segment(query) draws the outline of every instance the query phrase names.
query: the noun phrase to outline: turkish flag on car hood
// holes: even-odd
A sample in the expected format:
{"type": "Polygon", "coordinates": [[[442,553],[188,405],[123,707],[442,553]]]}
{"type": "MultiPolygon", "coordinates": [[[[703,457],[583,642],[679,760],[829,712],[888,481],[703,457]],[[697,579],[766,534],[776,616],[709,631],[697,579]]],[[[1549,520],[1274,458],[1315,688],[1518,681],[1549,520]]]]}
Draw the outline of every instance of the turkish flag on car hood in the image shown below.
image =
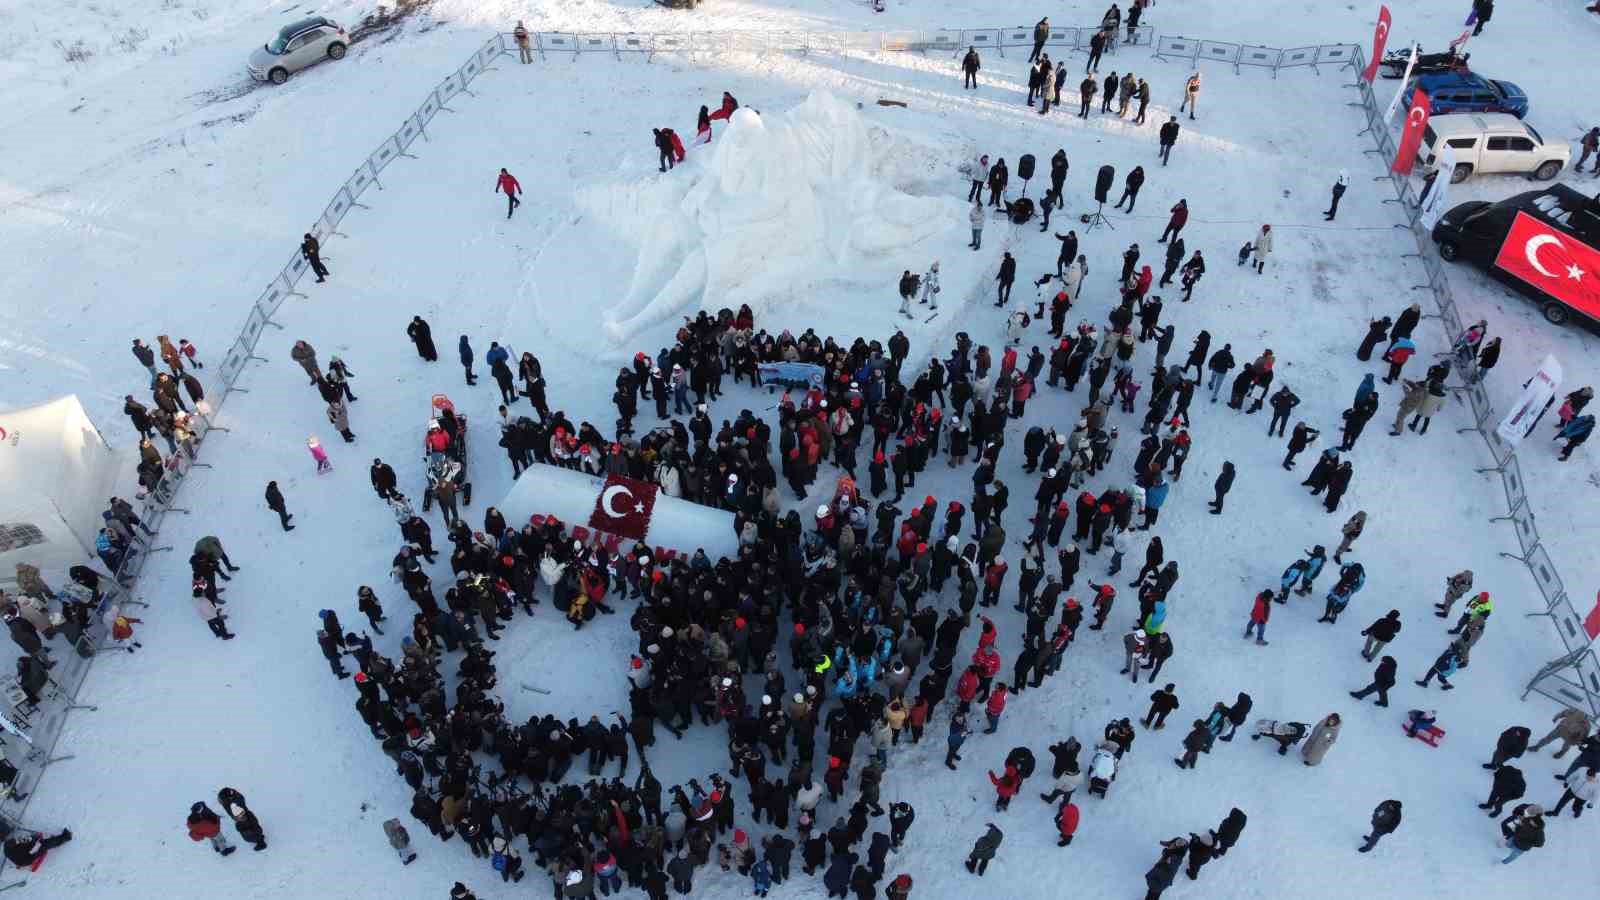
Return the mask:
{"type": "Polygon", "coordinates": [[[589,521],[590,527],[605,532],[634,540],[644,540],[647,534],[658,488],[655,484],[619,475],[610,475],[597,499],[589,521]]]}
{"type": "Polygon", "coordinates": [[[1403,175],[1409,175],[1417,157],[1431,113],[1431,104],[1427,95],[1419,87],[1414,93],[1403,127],[1402,137],[1391,170],[1403,175]]]}
{"type": "Polygon", "coordinates": [[[1600,317],[1600,252],[1524,212],[1518,212],[1494,262],[1495,266],[1556,299],[1592,317],[1600,317]]]}

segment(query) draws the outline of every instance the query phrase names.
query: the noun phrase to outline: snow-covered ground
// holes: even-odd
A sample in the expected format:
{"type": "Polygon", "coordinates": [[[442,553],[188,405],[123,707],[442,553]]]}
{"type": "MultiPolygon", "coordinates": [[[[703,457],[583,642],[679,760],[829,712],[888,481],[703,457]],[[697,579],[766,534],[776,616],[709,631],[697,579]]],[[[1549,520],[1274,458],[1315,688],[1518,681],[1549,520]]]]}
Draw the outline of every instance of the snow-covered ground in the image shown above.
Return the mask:
{"type": "MultiPolygon", "coordinates": [[[[335,896],[441,897],[459,879],[487,899],[546,890],[542,875],[511,891],[460,846],[416,836],[422,858],[400,870],[378,824],[406,812],[410,797],[353,712],[354,692],[328,675],[313,638],[321,607],[355,622],[354,589],[368,583],[403,617],[409,603],[386,575],[395,532],[366,485],[366,461],[381,455],[415,496],[423,479],[416,451],[429,393],[445,390],[474,418],[474,522],[512,483],[491,429],[497,397],[490,378],[467,390],[452,362],[455,334],[541,356],[554,409],[607,424],[614,357],[670,344],[676,309],[629,332],[610,329],[667,263],[700,249],[750,294],[761,328],[885,339],[897,326],[894,276],[942,261],[945,313],[907,326],[914,359],[945,351],[957,330],[999,349],[1004,320],[990,304],[999,252],[1019,258],[1018,304],[1056,256],[1050,235],[990,222],[980,254],[969,251],[959,163],[978,152],[1041,160],[1029,196],[1044,193],[1043,164],[1058,146],[1071,157],[1067,207],[1051,225],[1078,228],[1092,269],[1074,318],[1104,321],[1121,251],[1136,240],[1157,267],[1167,207],[1186,197],[1193,215],[1183,237],[1210,267],[1189,305],[1165,291],[1178,361],[1202,327],[1246,361],[1268,346],[1326,446],[1364,370],[1352,355],[1368,318],[1400,311],[1420,273],[1365,143],[1346,72],[1206,70],[1202,110],[1161,168],[1154,131],[1175,106],[1186,70],[1133,48],[1101,65],[1149,78],[1155,93],[1147,126],[1023,107],[1023,54],[985,57],[981,90],[963,93],[954,61],[937,54],[549,60],[524,67],[504,57],[364,199],[326,250],[332,279],[286,304],[224,412],[206,459],[161,538],[180,549],[215,533],[244,568],[230,584],[232,643],[216,643],[190,609],[182,552],[146,568],[144,651],[99,660],[61,745],[77,757],[51,769],[27,812],[30,826],[71,826],[78,837],[28,882],[40,896],[335,896]],[[725,145],[691,149],[686,168],[659,176],[648,128],[667,124],[691,138],[695,111],[726,89],[777,123],[813,99],[872,149],[841,181],[927,213],[875,248],[773,237],[744,243],[708,186],[725,145]],[[301,338],[354,369],[356,446],[328,443],[337,471],[314,478],[303,440],[332,434],[287,352],[301,338]],[[226,783],[244,790],[268,830],[272,850],[220,859],[190,844],[181,828],[186,807],[226,783]],[[1147,167],[1137,213],[1084,235],[1093,169],[1147,167]],[[1266,275],[1233,266],[1234,252],[1266,221],[1279,237],[1266,275]],[[421,364],[403,334],[413,314],[431,321],[444,362],[421,364]],[[278,479],[300,528],[285,536],[259,499],[265,480],[278,479]],[[528,201],[510,222],[492,190],[499,166],[519,176],[528,201]],[[1322,222],[1328,186],[1342,167],[1355,177],[1336,223],[1322,222]],[[712,244],[684,248],[659,232],[687,225],[692,210],[712,244]]],[[[1162,838],[1214,826],[1236,804],[1252,817],[1238,851],[1172,896],[1457,894],[1464,878],[1488,895],[1573,870],[1594,820],[1551,822],[1548,846],[1505,870],[1494,865],[1496,829],[1473,806],[1488,794],[1482,763],[1503,727],[1523,723],[1541,735],[1554,706],[1516,697],[1530,671],[1559,651],[1526,573],[1511,560],[1498,479],[1472,474],[1487,458],[1458,403],[1423,437],[1385,435],[1398,394],[1391,388],[1353,455],[1357,474],[1338,516],[1327,515],[1285,471],[1265,421],[1196,399],[1193,453],[1157,528],[1183,572],[1168,625],[1178,652],[1166,668],[1184,704],[1168,730],[1141,734],[1109,799],[1084,799],[1080,838],[1057,850],[1048,809],[1025,794],[998,816],[984,771],[1021,743],[1036,753],[1071,733],[1088,745],[1110,718],[1143,716],[1150,688],[1117,678],[1128,596],[1105,632],[1083,632],[1060,676],[1014,702],[997,736],[970,740],[959,774],[942,769],[943,714],[922,745],[893,753],[884,796],[916,803],[919,820],[890,870],[912,872],[922,899],[972,889],[957,861],[991,819],[1008,833],[983,888],[1016,897],[1055,897],[1057,871],[1097,897],[1136,892],[1162,838]],[[1371,517],[1356,552],[1369,581],[1337,626],[1315,625],[1319,601],[1275,607],[1266,648],[1239,640],[1252,598],[1310,543],[1335,544],[1338,524],[1355,508],[1371,517]],[[1243,689],[1255,697],[1255,716],[1312,721],[1337,710],[1345,731],[1323,767],[1309,770],[1250,741],[1222,744],[1191,773],[1170,766],[1186,722],[1243,689]],[[1469,566],[1500,609],[1451,695],[1410,686],[1448,641],[1431,610],[1447,575],[1469,566]],[[1389,710],[1358,706],[1343,693],[1368,681],[1357,631],[1391,607],[1402,610],[1401,681],[1389,710]],[[1374,803],[1390,796],[1406,802],[1406,824],[1369,857],[1353,855],[1374,803]],[[1405,708],[1436,706],[1450,738],[1436,750],[1398,735],[1405,708]],[[1204,514],[1223,459],[1240,471],[1224,517],[1204,514]]],[[[246,89],[242,60],[282,22],[310,11],[356,21],[355,5],[146,3],[1,7],[0,218],[0,403],[17,406],[76,391],[112,441],[129,440],[120,398],[142,384],[127,342],[168,332],[220,357],[253,301],[341,179],[489,34],[517,19],[555,30],[846,29],[1031,24],[1041,13],[1027,3],[894,2],[879,16],[853,0],[708,3],[694,14],[644,3],[436,0],[431,14],[275,88],[246,89]],[[68,65],[54,42],[84,39],[96,53],[68,65]],[[151,34],[131,52],[113,40],[135,26],[151,34]]],[[[625,623],[613,619],[574,635],[545,606],[496,647],[508,711],[568,715],[624,708],[625,623]]],[[[1503,7],[1471,49],[1476,70],[1522,84],[1545,135],[1576,137],[1592,114],[1569,78],[1600,26],[1575,0],[1503,7]]],[[[1574,388],[1594,378],[1589,332],[1548,327],[1533,307],[1466,268],[1449,271],[1463,315],[1507,339],[1491,388],[1501,408],[1545,352],[1561,358],[1574,388]]],[[[1205,1],[1156,5],[1145,17],[1160,32],[1281,46],[1369,40],[1374,8],[1282,3],[1265,19],[1244,6],[1205,1]]],[[[1575,595],[1595,584],[1592,444],[1564,465],[1537,439],[1520,456],[1542,532],[1575,595]]],[[[1457,32],[1465,3],[1430,0],[1396,13],[1395,36],[1438,48],[1457,32]]],[[[721,737],[702,728],[652,761],[667,783],[722,767],[721,737]]],[[[1001,465],[1014,499],[1005,527],[1018,542],[1035,483],[1013,451],[1001,465]]],[[[1071,424],[1084,396],[1045,389],[1029,406],[1028,423],[1071,424]]],[[[1094,489],[1126,480],[1139,417],[1117,414],[1118,456],[1094,489]]],[[[915,490],[946,500],[970,497],[968,475],[937,464],[915,490]]],[[[1521,180],[1488,177],[1457,186],[1456,198],[1496,198],[1527,189],[1521,180]]],[[[1554,802],[1553,764],[1525,760],[1532,801],[1554,802]]],[[[837,228],[844,201],[833,181],[811,194],[820,222],[837,228]]],[[[771,172],[748,171],[773,217],[790,196],[771,172]]],[[[717,419],[773,402],[737,387],[712,409],[717,419]]],[[[696,882],[707,896],[744,896],[747,881],[706,872],[696,882]]],[[[1001,651],[1008,664],[1020,646],[1021,618],[1001,606],[1001,651]]],[[[1097,20],[1098,5],[1051,13],[1061,26],[1097,20]]],[[[772,896],[820,896],[820,882],[799,877],[772,896]]],[[[1418,331],[1424,356],[1444,347],[1429,321],[1418,331]]]]}

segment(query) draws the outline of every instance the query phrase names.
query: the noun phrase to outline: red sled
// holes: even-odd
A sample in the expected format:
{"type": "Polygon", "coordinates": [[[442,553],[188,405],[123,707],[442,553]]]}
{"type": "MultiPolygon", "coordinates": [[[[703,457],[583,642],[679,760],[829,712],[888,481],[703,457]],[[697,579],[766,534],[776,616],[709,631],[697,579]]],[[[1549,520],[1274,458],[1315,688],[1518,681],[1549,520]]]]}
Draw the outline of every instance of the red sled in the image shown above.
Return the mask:
{"type": "Polygon", "coordinates": [[[1402,730],[1406,735],[1417,739],[1432,747],[1437,747],[1446,734],[1446,730],[1435,727],[1413,731],[1406,725],[1402,723],[1402,730]]]}

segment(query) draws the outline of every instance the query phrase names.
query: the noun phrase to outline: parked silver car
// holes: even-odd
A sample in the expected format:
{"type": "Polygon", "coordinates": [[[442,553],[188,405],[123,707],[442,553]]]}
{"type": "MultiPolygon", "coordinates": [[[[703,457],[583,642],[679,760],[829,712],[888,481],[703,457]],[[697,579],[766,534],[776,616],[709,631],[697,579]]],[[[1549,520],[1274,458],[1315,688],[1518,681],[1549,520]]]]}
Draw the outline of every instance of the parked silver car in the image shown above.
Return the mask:
{"type": "Polygon", "coordinates": [[[333,21],[323,17],[310,17],[283,27],[274,40],[252,52],[248,65],[251,76],[257,80],[283,84],[291,74],[327,59],[342,59],[347,51],[349,39],[344,29],[333,21]]]}

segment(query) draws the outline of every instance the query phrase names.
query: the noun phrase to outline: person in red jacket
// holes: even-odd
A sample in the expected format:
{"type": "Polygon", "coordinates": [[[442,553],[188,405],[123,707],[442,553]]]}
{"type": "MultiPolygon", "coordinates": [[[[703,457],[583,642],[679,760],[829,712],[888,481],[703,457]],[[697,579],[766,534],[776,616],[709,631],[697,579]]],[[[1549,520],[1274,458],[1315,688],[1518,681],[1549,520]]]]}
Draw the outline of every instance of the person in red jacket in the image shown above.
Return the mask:
{"type": "Polygon", "coordinates": [[[1180,199],[1176,205],[1171,208],[1171,214],[1165,230],[1158,242],[1165,243],[1169,237],[1176,238],[1187,222],[1188,212],[1186,199],[1180,199]]]}
{"type": "Polygon", "coordinates": [[[976,696],[981,681],[979,665],[973,664],[968,666],[958,681],[956,688],[956,695],[960,702],[959,711],[964,714],[969,709],[976,696]]]}
{"type": "Polygon", "coordinates": [[[1019,790],[1021,782],[1021,778],[1014,766],[1007,765],[1005,769],[1004,775],[997,777],[990,769],[988,776],[995,787],[997,792],[996,811],[1003,811],[1008,808],[1009,803],[1019,790]]]}
{"type": "Polygon", "coordinates": [[[1071,843],[1080,819],[1080,813],[1078,807],[1068,798],[1062,801],[1061,805],[1056,815],[1056,822],[1060,835],[1058,842],[1058,847],[1065,847],[1071,843]]]}
{"type": "Polygon", "coordinates": [[[730,118],[732,113],[738,109],[739,105],[736,99],[729,93],[725,91],[722,96],[722,103],[718,111],[710,114],[707,120],[726,120],[730,118]]]}
{"type": "Polygon", "coordinates": [[[998,604],[999,597],[1008,569],[1008,565],[1002,557],[996,557],[986,570],[984,576],[985,585],[983,598],[979,604],[983,606],[994,606],[998,604]]]}
{"type": "Polygon", "coordinates": [[[906,722],[909,727],[913,744],[919,743],[930,711],[929,704],[927,698],[919,696],[908,712],[906,722]]]}
{"type": "Polygon", "coordinates": [[[221,829],[220,817],[203,802],[198,802],[192,805],[187,821],[188,832],[192,841],[209,840],[214,851],[224,856],[232,854],[236,848],[229,845],[221,829]]]}
{"type": "Polygon", "coordinates": [[[998,635],[998,631],[992,620],[986,616],[980,615],[981,629],[978,641],[979,648],[992,647],[995,643],[998,635]]]}
{"type": "Polygon", "coordinates": [[[1001,657],[994,647],[980,647],[973,655],[973,664],[977,667],[980,680],[976,700],[985,701],[990,697],[992,680],[1001,668],[1001,657]]]}
{"type": "Polygon", "coordinates": [[[983,733],[992,734],[996,732],[1000,718],[1004,710],[1009,687],[1004,683],[999,683],[994,688],[987,702],[985,711],[989,726],[983,733]]]}
{"type": "Polygon", "coordinates": [[[509,173],[506,168],[501,168],[497,181],[496,192],[504,192],[508,199],[508,206],[507,219],[511,218],[513,211],[521,204],[516,195],[521,193],[520,185],[516,178],[509,173]]]}
{"type": "Polygon", "coordinates": [[[1253,608],[1244,635],[1245,640],[1250,638],[1252,629],[1256,631],[1256,645],[1268,645],[1264,638],[1265,625],[1270,617],[1270,610],[1274,594],[1271,590],[1265,590],[1256,595],[1253,608]]]}

